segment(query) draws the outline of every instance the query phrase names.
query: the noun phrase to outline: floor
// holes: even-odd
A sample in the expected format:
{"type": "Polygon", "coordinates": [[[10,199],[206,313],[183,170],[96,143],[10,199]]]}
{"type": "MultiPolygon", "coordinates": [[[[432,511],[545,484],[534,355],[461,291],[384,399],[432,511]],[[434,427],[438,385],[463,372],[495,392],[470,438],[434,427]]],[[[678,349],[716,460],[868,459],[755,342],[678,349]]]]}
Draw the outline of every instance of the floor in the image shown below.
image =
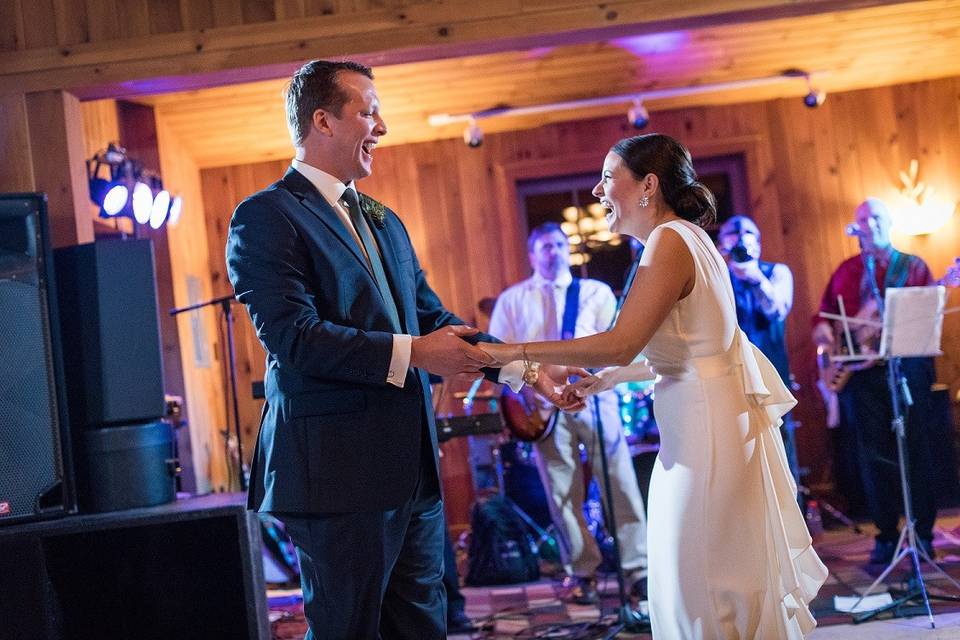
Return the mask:
{"type": "MultiPolygon", "coordinates": [[[[906,618],[890,618],[888,614],[879,620],[853,625],[851,615],[834,610],[834,597],[851,595],[870,586],[883,567],[872,567],[866,563],[872,544],[871,525],[862,525],[860,534],[848,528],[834,528],[817,537],[815,546],[830,570],[830,577],[811,606],[820,626],[809,638],[813,640],[899,640],[913,638],[928,640],[960,639],[960,602],[932,601],[935,628],[931,630],[929,620],[922,609],[916,607],[904,613],[921,614],[906,618]]],[[[616,580],[609,576],[600,585],[603,596],[601,607],[566,605],[559,599],[561,587],[559,582],[547,579],[531,583],[490,587],[464,587],[468,614],[484,628],[473,635],[451,635],[452,639],[550,638],[551,640],[612,637],[612,623],[616,622],[618,605],[616,580]]],[[[939,566],[956,580],[960,582],[960,509],[940,513],[934,542],[939,566]]],[[[271,598],[274,638],[280,640],[303,637],[305,626],[295,593],[291,599],[285,600],[271,598]]],[[[951,594],[960,597],[960,592],[933,569],[925,566],[922,571],[931,593],[951,594]]],[[[881,585],[879,591],[902,586],[909,576],[906,560],[881,585]]],[[[650,634],[621,632],[615,637],[643,639],[650,638],[650,634]]]]}

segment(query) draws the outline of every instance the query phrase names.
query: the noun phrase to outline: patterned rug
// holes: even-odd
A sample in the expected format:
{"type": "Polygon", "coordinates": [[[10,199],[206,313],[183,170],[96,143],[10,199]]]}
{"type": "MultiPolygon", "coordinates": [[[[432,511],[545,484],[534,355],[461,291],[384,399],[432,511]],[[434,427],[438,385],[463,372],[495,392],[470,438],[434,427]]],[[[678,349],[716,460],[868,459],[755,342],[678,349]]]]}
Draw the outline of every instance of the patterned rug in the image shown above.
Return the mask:
{"type": "MultiPolygon", "coordinates": [[[[854,625],[850,614],[837,612],[834,606],[834,596],[851,596],[868,588],[884,568],[868,565],[867,560],[873,545],[873,530],[870,524],[861,524],[861,534],[849,528],[833,528],[818,536],[814,544],[830,571],[830,577],[811,606],[820,628],[811,636],[812,640],[834,638],[922,638],[926,640],[960,638],[960,602],[932,599],[931,603],[938,630],[931,633],[924,609],[907,605],[902,612],[918,617],[890,620],[890,613],[880,617],[888,621],[854,625]],[[844,624],[844,629],[831,629],[844,624]]],[[[561,602],[562,588],[559,581],[545,579],[532,583],[481,588],[465,587],[463,591],[467,601],[467,613],[484,628],[475,634],[450,637],[486,639],[517,638],[586,639],[611,637],[609,623],[615,622],[618,605],[616,579],[606,575],[599,586],[603,597],[600,607],[568,605],[561,602]]],[[[299,640],[307,632],[298,591],[269,593],[273,636],[275,640],[299,640]]],[[[960,509],[942,510],[937,523],[934,543],[940,568],[960,583],[960,509]]],[[[922,573],[931,593],[960,597],[960,592],[934,569],[923,564],[922,573]]],[[[904,560],[879,587],[880,592],[905,588],[910,575],[908,561],[904,560]]],[[[618,638],[650,639],[648,634],[619,633],[618,638]]]]}

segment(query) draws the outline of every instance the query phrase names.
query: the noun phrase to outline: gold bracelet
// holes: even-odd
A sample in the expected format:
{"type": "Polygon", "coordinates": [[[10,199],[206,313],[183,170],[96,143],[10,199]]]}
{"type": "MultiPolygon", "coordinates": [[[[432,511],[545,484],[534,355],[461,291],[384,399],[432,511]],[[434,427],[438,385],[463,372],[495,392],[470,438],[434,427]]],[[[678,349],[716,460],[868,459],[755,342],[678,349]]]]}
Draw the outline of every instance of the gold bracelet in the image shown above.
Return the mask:
{"type": "Polygon", "coordinates": [[[530,361],[526,351],[527,345],[523,344],[521,347],[521,356],[524,366],[522,377],[523,382],[528,385],[532,385],[536,384],[539,378],[541,363],[530,361]]]}
{"type": "Polygon", "coordinates": [[[537,362],[530,362],[524,361],[524,370],[522,375],[522,379],[524,383],[531,386],[537,383],[539,376],[541,367],[541,363],[537,362]]]}

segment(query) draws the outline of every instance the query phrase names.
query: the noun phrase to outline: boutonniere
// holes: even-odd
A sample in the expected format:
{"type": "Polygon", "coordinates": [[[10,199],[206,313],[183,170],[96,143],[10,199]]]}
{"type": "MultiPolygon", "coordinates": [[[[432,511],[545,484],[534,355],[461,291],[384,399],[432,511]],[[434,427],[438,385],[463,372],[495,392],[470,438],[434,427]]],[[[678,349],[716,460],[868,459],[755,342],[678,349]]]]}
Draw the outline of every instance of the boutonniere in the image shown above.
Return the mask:
{"type": "Polygon", "coordinates": [[[384,227],[384,223],[386,208],[382,203],[370,197],[365,194],[361,194],[361,206],[363,211],[367,213],[370,219],[377,228],[382,230],[384,227]]]}

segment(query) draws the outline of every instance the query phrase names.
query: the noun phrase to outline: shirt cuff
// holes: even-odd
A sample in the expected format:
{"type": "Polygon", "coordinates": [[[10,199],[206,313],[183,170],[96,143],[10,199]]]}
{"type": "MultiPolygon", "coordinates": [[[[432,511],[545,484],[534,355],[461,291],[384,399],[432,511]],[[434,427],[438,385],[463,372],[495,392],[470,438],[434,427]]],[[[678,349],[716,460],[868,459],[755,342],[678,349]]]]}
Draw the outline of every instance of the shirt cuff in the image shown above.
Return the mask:
{"type": "Polygon", "coordinates": [[[387,375],[386,382],[399,388],[403,388],[405,383],[407,369],[409,368],[411,355],[412,336],[405,334],[394,334],[392,344],[392,353],[387,375]]]}
{"type": "Polygon", "coordinates": [[[500,370],[497,382],[508,385],[514,393],[518,393],[524,385],[522,378],[524,367],[523,361],[517,360],[506,364],[500,370]]]}

